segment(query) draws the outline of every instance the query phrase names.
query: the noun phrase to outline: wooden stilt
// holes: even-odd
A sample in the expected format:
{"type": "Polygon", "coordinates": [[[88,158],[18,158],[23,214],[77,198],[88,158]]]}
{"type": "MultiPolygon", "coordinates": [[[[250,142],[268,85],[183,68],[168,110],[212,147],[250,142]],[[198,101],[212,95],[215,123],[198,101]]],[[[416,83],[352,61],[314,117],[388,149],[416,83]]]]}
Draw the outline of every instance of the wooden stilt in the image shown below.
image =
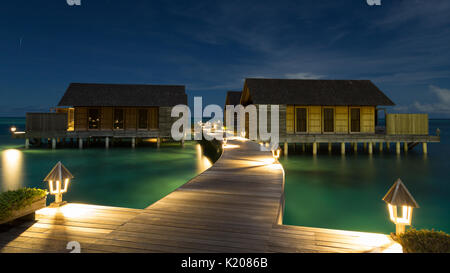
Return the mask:
{"type": "Polygon", "coordinates": [[[356,142],[354,143],[353,144],[354,152],[357,153],[358,147],[358,143],[356,142]]]}
{"type": "Polygon", "coordinates": [[[365,143],[363,144],[364,150],[367,150],[367,143],[365,143]]]}
{"type": "Polygon", "coordinates": [[[396,142],[396,154],[400,155],[399,154],[401,153],[400,148],[400,142],[396,142]]]}
{"type": "Polygon", "coordinates": [[[408,143],[406,142],[404,142],[404,152],[407,153],[408,151],[408,143]]]}
{"type": "Polygon", "coordinates": [[[52,141],[52,149],[56,149],[56,138],[52,138],[51,143],[52,141]]]}
{"type": "Polygon", "coordinates": [[[136,147],[136,138],[134,137],[132,137],[131,142],[131,147],[134,148],[136,147]]]}
{"type": "Polygon", "coordinates": [[[332,144],[330,141],[328,144],[328,152],[331,153],[332,151],[332,144]]]}
{"type": "Polygon", "coordinates": [[[383,142],[380,142],[379,145],[379,151],[382,152],[383,152],[383,142]]]}
{"type": "Polygon", "coordinates": [[[83,147],[83,140],[84,139],[80,138],[79,137],[78,142],[79,149],[82,149],[83,147]]]}
{"type": "Polygon", "coordinates": [[[185,141],[183,137],[181,140],[181,147],[184,147],[184,141],[185,141]]]}
{"type": "Polygon", "coordinates": [[[288,142],[284,142],[284,156],[287,156],[288,154],[288,142]]]}
{"type": "Polygon", "coordinates": [[[345,155],[346,151],[345,142],[342,142],[341,145],[341,154],[344,155],[345,155]]]}
{"type": "Polygon", "coordinates": [[[25,149],[29,149],[29,138],[26,138],[25,141],[25,149]]]}
{"type": "Polygon", "coordinates": [[[373,154],[373,144],[374,143],[370,142],[368,144],[368,152],[370,155],[373,154]]]}
{"type": "Polygon", "coordinates": [[[388,152],[390,149],[390,142],[386,142],[386,148],[388,152]]]}
{"type": "Polygon", "coordinates": [[[302,152],[304,153],[306,150],[306,145],[304,142],[302,145],[302,152]]]}
{"type": "Polygon", "coordinates": [[[109,144],[109,137],[106,137],[105,140],[105,148],[108,149],[110,145],[109,144]]]}
{"type": "Polygon", "coordinates": [[[317,142],[314,142],[313,145],[313,155],[316,155],[317,153],[317,149],[318,147],[317,142]]]}
{"type": "Polygon", "coordinates": [[[157,139],[157,148],[160,148],[161,139],[159,136],[157,139]]]}
{"type": "Polygon", "coordinates": [[[427,144],[428,143],[424,142],[422,143],[423,153],[424,154],[426,155],[427,153],[427,144]]]}

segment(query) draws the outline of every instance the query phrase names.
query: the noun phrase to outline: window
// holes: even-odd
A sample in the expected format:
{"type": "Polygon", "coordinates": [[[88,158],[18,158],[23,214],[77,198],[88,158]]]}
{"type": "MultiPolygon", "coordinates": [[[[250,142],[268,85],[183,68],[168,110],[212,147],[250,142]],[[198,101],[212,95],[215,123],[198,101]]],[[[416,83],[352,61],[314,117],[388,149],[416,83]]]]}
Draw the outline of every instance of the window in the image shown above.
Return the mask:
{"type": "Polygon", "coordinates": [[[158,129],[159,127],[159,117],[158,108],[150,108],[149,127],[151,129],[158,129]]]}
{"type": "Polygon", "coordinates": [[[324,127],[323,131],[326,132],[334,132],[334,109],[332,108],[324,108],[323,111],[323,121],[324,127]]]}
{"type": "Polygon", "coordinates": [[[114,112],[113,129],[117,130],[124,129],[124,110],[122,109],[114,109],[114,112]]]}
{"type": "Polygon", "coordinates": [[[146,109],[139,109],[138,112],[138,129],[147,129],[148,127],[148,110],[146,109]]]}
{"type": "Polygon", "coordinates": [[[100,127],[100,109],[89,109],[88,114],[88,128],[91,129],[99,129],[100,127]]]}
{"type": "Polygon", "coordinates": [[[350,119],[351,125],[351,132],[360,132],[360,108],[351,108],[351,115],[350,119]]]}
{"type": "Polygon", "coordinates": [[[305,108],[296,108],[296,132],[307,132],[307,109],[305,108]]]}
{"type": "Polygon", "coordinates": [[[70,131],[74,131],[74,108],[69,108],[68,111],[68,129],[66,130],[70,131]]]}

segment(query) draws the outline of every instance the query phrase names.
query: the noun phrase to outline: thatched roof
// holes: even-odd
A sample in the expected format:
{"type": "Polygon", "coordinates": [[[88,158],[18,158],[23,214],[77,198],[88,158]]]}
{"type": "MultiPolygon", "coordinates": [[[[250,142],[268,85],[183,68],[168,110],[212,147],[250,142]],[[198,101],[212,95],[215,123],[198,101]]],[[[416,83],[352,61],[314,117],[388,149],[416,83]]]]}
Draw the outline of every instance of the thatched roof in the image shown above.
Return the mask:
{"type": "Polygon", "coordinates": [[[174,106],[179,104],[183,104],[187,105],[187,96],[185,92],[185,86],[177,85],[149,85],[127,84],[101,84],[79,83],[71,83],[58,105],[59,106],[128,106],[132,107],[165,106],[174,106]]]}
{"type": "Polygon", "coordinates": [[[58,180],[62,182],[63,181],[67,178],[71,179],[74,178],[74,177],[60,161],[53,167],[53,168],[50,172],[44,179],[43,181],[56,181],[58,180]]]}
{"type": "Polygon", "coordinates": [[[405,205],[410,206],[416,208],[420,207],[419,206],[415,200],[401,180],[400,177],[389,190],[382,200],[389,204],[397,206],[401,206],[405,205]]]}
{"type": "Polygon", "coordinates": [[[245,80],[245,85],[250,93],[248,100],[245,104],[251,103],[256,104],[285,104],[308,105],[339,105],[370,106],[383,105],[390,106],[395,105],[392,101],[369,80],[313,80],[291,79],[255,79],[251,78],[245,80]]]}
{"type": "Polygon", "coordinates": [[[235,106],[239,104],[240,102],[242,92],[240,91],[228,91],[226,96],[226,100],[225,105],[231,105],[235,106]]]}

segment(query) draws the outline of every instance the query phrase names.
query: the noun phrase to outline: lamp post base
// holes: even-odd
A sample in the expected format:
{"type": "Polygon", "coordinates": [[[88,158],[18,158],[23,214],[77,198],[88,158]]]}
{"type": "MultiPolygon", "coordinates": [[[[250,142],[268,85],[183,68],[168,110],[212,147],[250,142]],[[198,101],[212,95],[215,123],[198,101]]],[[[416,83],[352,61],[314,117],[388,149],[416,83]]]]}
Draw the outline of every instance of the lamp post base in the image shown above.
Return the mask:
{"type": "Polygon", "coordinates": [[[63,201],[61,202],[57,202],[59,203],[54,202],[49,205],[50,208],[55,208],[63,206],[67,204],[67,201],[63,201]]]}
{"type": "Polygon", "coordinates": [[[405,232],[405,225],[403,224],[396,224],[396,235],[399,235],[405,232]]]}

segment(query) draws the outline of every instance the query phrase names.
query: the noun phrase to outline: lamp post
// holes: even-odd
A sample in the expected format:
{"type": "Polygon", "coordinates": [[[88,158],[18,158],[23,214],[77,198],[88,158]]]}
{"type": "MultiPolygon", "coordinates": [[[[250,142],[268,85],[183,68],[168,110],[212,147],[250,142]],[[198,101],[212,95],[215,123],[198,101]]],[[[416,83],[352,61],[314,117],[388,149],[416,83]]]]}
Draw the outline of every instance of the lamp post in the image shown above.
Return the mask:
{"type": "Polygon", "coordinates": [[[403,183],[399,177],[393,185],[389,190],[382,200],[386,202],[388,206],[388,209],[391,221],[396,224],[396,234],[398,235],[405,232],[405,226],[411,224],[413,208],[419,208],[418,204],[403,183]],[[401,209],[401,216],[398,210],[401,209]]]}
{"type": "Polygon", "coordinates": [[[274,159],[274,163],[278,162],[278,160],[280,156],[280,148],[276,149],[272,149],[272,155],[274,159]]]}
{"type": "Polygon", "coordinates": [[[52,207],[59,207],[67,203],[62,201],[62,194],[67,192],[69,183],[70,183],[70,179],[74,178],[73,176],[61,162],[58,162],[44,179],[44,181],[49,183],[49,190],[50,194],[55,195],[55,202],[50,205],[52,207]]]}
{"type": "Polygon", "coordinates": [[[11,126],[10,129],[10,131],[13,135],[17,130],[17,128],[15,126],[11,126]]]}

